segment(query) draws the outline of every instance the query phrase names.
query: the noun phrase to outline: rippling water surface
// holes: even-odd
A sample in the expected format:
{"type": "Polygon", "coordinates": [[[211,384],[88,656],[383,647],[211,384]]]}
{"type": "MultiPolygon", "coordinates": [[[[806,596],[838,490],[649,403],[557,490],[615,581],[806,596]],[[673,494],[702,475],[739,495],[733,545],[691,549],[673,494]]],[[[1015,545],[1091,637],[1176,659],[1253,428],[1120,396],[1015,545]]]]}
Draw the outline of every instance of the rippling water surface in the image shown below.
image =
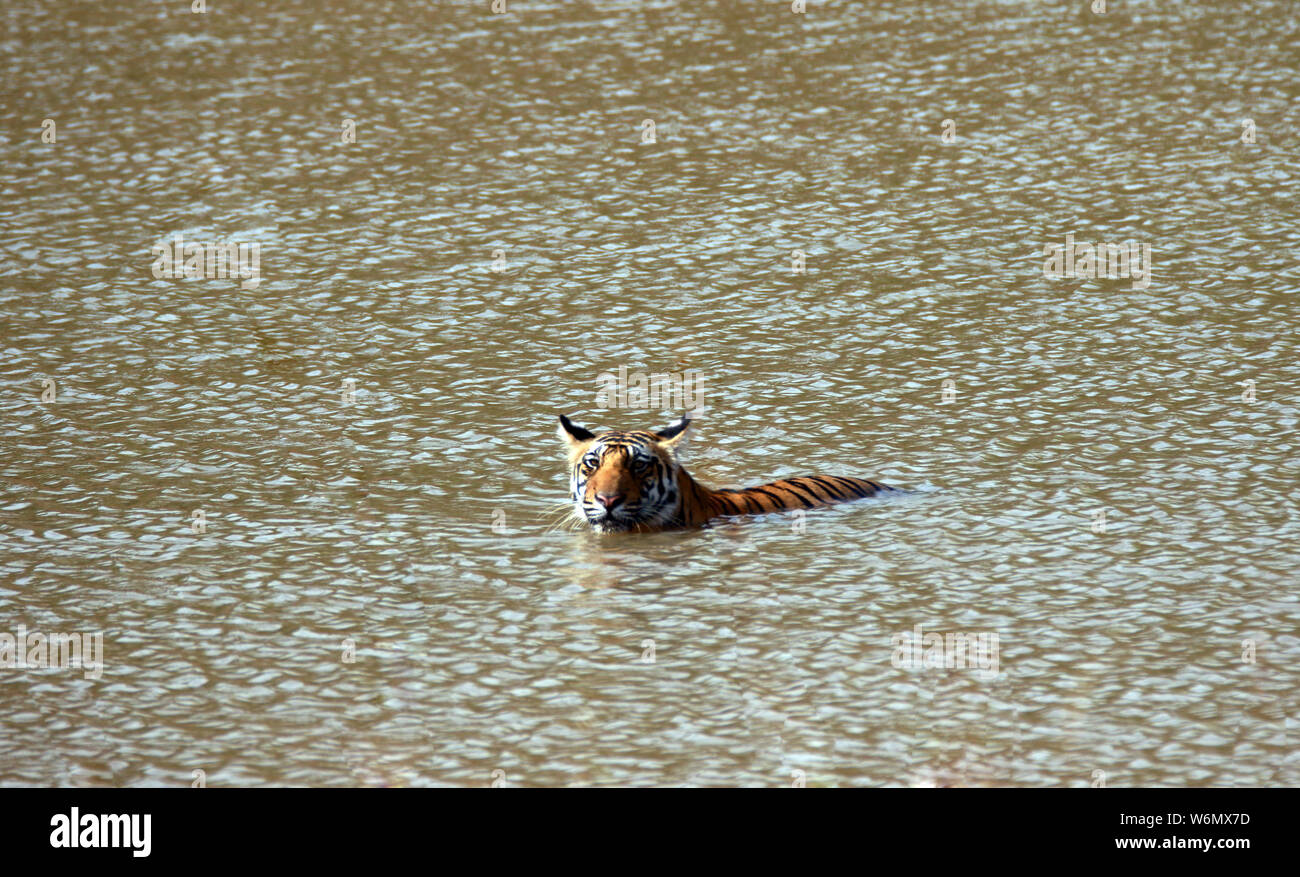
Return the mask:
{"type": "Polygon", "coordinates": [[[489,785],[633,784],[862,785],[1300,785],[1297,366],[1297,16],[1291,3],[1111,3],[1103,16],[1081,2],[811,3],[805,16],[780,3],[513,2],[502,16],[480,3],[221,3],[196,16],[183,3],[59,4],[8,2],[0,51],[0,403],[0,631],[103,632],[105,666],[98,680],[77,669],[0,668],[0,783],[77,785],[234,785],[489,785]],[[707,485],[738,487],[802,473],[852,474],[918,489],[906,497],[653,536],[600,537],[561,525],[567,483],[554,423],[560,411],[593,428],[665,426],[672,410],[600,410],[599,374],[618,370],[702,375],[705,396],[686,464],[707,485]],[[151,248],[175,237],[259,243],[261,281],[154,279],[151,248]],[[1074,240],[1150,245],[1151,281],[1044,277],[1044,247],[1074,240]],[[893,637],[923,631],[997,636],[996,667],[899,668],[893,637]]]}

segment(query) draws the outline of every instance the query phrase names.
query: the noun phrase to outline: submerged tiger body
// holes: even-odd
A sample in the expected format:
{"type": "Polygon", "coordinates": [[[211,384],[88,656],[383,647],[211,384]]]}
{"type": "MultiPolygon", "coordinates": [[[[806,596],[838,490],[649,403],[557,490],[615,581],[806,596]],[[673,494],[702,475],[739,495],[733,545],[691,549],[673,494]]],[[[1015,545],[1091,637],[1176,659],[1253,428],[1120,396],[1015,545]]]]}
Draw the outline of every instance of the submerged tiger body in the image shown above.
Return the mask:
{"type": "Polygon", "coordinates": [[[784,479],[745,489],[711,489],[696,482],[677,461],[677,448],[690,422],[688,415],[661,431],[609,431],[598,436],[560,416],[559,435],[567,446],[570,466],[570,484],[575,516],[600,532],[643,532],[703,526],[713,518],[819,507],[868,497],[897,489],[871,480],[836,476],[806,476],[784,479]]]}

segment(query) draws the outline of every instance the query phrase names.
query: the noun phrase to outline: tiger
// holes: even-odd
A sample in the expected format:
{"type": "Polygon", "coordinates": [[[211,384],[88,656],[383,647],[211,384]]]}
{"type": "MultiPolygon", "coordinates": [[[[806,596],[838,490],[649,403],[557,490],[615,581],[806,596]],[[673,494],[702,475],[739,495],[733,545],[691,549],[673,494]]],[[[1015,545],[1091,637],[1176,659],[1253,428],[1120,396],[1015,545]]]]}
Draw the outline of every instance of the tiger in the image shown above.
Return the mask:
{"type": "Polygon", "coordinates": [[[678,461],[678,446],[691,423],[689,412],[668,427],[659,430],[607,431],[598,436],[561,415],[557,433],[567,449],[574,516],[599,533],[646,532],[703,527],[716,518],[820,507],[902,490],[872,480],[837,476],[806,476],[783,479],[747,489],[711,489],[695,481],[678,461]]]}

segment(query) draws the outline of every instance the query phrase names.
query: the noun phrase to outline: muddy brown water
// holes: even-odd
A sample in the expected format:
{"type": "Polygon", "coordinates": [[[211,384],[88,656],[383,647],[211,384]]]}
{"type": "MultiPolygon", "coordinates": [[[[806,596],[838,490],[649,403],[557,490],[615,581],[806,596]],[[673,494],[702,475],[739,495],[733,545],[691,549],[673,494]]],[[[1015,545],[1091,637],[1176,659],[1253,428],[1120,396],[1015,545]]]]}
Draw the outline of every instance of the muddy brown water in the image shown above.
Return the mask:
{"type": "Polygon", "coordinates": [[[499,17],[480,4],[222,3],[197,16],[180,4],[6,4],[1,16],[0,273],[0,632],[102,633],[103,670],[0,667],[0,784],[189,785],[331,785],[1227,785],[1300,785],[1297,285],[1297,17],[1291,4],[1066,3],[811,3],[805,16],[780,3],[514,3],[499,17]],[[677,533],[605,539],[561,525],[566,485],[554,420],[563,411],[591,428],[664,426],[679,401],[699,404],[686,465],[706,485],[738,487],[796,474],[853,474],[916,489],[910,496],[677,533]],[[175,240],[258,244],[260,280],[155,278],[153,246],[175,240]],[[1045,276],[1045,247],[1134,242],[1150,277],[1045,276]],[[685,379],[700,398],[604,409],[602,375],[685,379]],[[953,654],[963,633],[985,652],[953,654]]]}

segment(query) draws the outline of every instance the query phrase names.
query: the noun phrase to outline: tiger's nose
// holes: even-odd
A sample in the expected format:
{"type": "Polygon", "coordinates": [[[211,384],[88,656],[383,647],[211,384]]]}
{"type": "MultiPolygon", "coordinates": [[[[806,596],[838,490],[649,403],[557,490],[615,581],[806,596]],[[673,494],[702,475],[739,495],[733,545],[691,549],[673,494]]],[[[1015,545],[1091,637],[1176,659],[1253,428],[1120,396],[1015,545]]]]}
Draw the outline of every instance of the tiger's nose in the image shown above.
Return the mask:
{"type": "Polygon", "coordinates": [[[623,494],[597,493],[595,499],[609,511],[622,502],[624,498],[623,494]]]}

